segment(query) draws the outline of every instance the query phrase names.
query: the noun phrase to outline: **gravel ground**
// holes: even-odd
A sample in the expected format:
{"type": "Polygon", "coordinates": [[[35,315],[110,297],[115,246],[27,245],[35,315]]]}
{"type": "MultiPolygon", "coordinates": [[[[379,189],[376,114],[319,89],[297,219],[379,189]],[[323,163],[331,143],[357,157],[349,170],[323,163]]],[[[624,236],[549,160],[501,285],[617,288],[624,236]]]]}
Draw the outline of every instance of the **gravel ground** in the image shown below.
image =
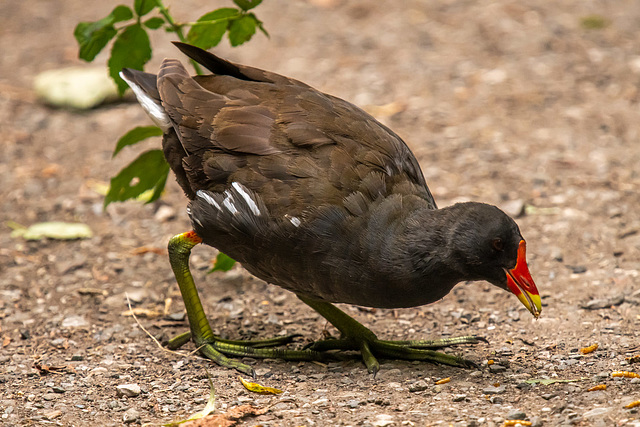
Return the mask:
{"type": "MultiPolygon", "coordinates": [[[[415,152],[440,207],[465,199],[497,204],[516,216],[528,244],[529,266],[543,297],[543,316],[535,322],[514,297],[485,283],[462,284],[437,304],[405,310],[377,310],[343,307],[382,337],[395,339],[479,334],[490,343],[452,349],[482,365],[475,371],[418,363],[383,361],[380,374],[373,379],[358,360],[325,364],[246,360],[257,369],[259,383],[285,390],[278,396],[253,395],[243,388],[236,374],[192,355],[164,352],[126,315],[126,291],[137,308],[162,311],[170,298],[169,317],[143,318],[139,321],[155,336],[167,337],[186,330],[182,304],[165,253],[169,236],[187,230],[186,201],[175,183],[170,184],[162,201],[151,205],[115,204],[102,212],[102,196],[94,190],[139,153],[129,149],[111,161],[115,140],[131,127],[150,123],[136,103],[119,103],[80,113],[46,107],[36,100],[31,88],[34,76],[41,71],[79,64],[72,34],[75,23],[104,16],[117,2],[88,3],[78,0],[27,0],[0,3],[0,52],[0,201],[0,219],[28,225],[51,220],[84,222],[92,228],[95,237],[86,240],[28,242],[10,237],[10,227],[0,225],[0,423],[7,425],[81,425],[160,424],[184,418],[203,408],[208,396],[207,370],[211,375],[217,395],[217,414],[252,403],[262,415],[242,418],[237,425],[289,426],[338,425],[389,426],[415,425],[502,426],[505,419],[524,418],[539,426],[576,425],[585,426],[640,425],[639,411],[624,406],[640,398],[640,378],[613,378],[612,371],[640,371],[631,358],[640,353],[640,214],[640,91],[640,7],[636,1],[538,1],[534,5],[513,1],[297,1],[271,0],[256,9],[272,38],[260,36],[242,48],[232,50],[226,43],[215,51],[229,59],[286,74],[363,106],[400,134],[415,152]],[[597,351],[583,355],[578,349],[597,343],[597,351]],[[119,396],[117,386],[136,384],[125,388],[133,397],[119,396]],[[587,391],[602,383],[606,390],[587,391]]],[[[239,267],[225,274],[205,274],[216,251],[202,247],[194,251],[192,266],[214,331],[224,336],[248,338],[300,333],[299,346],[322,337],[324,329],[336,333],[322,318],[285,291],[251,277],[239,267]]],[[[179,19],[191,20],[223,2],[169,2],[179,19]]],[[[154,72],[164,56],[180,57],[165,33],[154,36],[158,52],[148,69],[154,72]]]]}

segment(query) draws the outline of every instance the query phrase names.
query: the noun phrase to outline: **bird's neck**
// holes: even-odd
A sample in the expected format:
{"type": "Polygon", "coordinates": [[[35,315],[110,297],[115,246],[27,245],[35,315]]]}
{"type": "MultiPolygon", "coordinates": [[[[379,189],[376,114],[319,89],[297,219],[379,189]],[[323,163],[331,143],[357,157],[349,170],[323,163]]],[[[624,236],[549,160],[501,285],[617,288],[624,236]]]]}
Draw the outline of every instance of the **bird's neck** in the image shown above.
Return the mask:
{"type": "Polygon", "coordinates": [[[397,246],[402,247],[404,257],[410,261],[416,273],[424,277],[437,276],[456,283],[461,281],[478,279],[469,270],[467,263],[463,255],[466,249],[464,246],[466,229],[468,228],[465,212],[469,211],[469,203],[460,203],[440,209],[431,209],[427,207],[417,209],[405,219],[402,225],[404,231],[398,238],[397,246]]]}

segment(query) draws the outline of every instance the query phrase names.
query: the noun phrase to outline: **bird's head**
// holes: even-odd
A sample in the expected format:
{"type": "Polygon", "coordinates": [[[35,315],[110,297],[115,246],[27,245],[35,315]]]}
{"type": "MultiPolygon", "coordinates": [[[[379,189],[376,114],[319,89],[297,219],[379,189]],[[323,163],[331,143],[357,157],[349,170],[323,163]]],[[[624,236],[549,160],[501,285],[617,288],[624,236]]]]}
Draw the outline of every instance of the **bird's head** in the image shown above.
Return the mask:
{"type": "Polygon", "coordinates": [[[495,206],[479,203],[462,203],[453,206],[459,215],[455,230],[451,230],[450,238],[455,241],[456,252],[455,257],[463,264],[468,276],[474,280],[485,280],[516,295],[525,307],[537,318],[541,311],[541,300],[536,286],[529,271],[526,260],[526,244],[515,221],[495,206]]]}

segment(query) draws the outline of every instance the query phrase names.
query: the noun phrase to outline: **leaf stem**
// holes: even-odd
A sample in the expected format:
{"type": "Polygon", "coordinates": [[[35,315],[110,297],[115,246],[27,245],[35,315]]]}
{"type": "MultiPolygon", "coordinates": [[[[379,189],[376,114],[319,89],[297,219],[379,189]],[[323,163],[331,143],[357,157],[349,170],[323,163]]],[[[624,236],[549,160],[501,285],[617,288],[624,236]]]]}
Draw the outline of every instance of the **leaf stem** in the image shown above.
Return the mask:
{"type": "MultiPolygon", "coordinates": [[[[169,12],[168,8],[164,6],[162,0],[155,0],[158,9],[160,13],[164,18],[171,28],[177,35],[181,42],[188,42],[182,31],[182,26],[177,24],[169,12]]],[[[199,64],[193,60],[190,60],[195,70],[198,75],[202,75],[203,71],[199,64]]]]}

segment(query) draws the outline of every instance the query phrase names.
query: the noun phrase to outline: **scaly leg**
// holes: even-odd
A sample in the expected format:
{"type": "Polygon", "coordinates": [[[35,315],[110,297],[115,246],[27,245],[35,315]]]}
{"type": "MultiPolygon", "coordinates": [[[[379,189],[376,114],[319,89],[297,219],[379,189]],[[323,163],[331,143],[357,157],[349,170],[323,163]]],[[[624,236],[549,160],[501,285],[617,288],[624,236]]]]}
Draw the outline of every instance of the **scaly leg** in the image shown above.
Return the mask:
{"type": "Polygon", "coordinates": [[[169,242],[168,249],[170,262],[181,292],[187,312],[188,319],[190,326],[190,333],[181,334],[169,342],[170,347],[177,348],[192,339],[202,355],[224,367],[232,368],[249,375],[255,376],[253,368],[236,360],[231,359],[226,356],[265,358],[275,358],[298,361],[324,360],[323,354],[312,350],[292,350],[269,348],[265,348],[290,342],[293,336],[255,341],[244,341],[224,340],[214,335],[205,314],[192,276],[189,267],[189,259],[192,248],[203,240],[192,230],[175,236],[169,242]]]}

